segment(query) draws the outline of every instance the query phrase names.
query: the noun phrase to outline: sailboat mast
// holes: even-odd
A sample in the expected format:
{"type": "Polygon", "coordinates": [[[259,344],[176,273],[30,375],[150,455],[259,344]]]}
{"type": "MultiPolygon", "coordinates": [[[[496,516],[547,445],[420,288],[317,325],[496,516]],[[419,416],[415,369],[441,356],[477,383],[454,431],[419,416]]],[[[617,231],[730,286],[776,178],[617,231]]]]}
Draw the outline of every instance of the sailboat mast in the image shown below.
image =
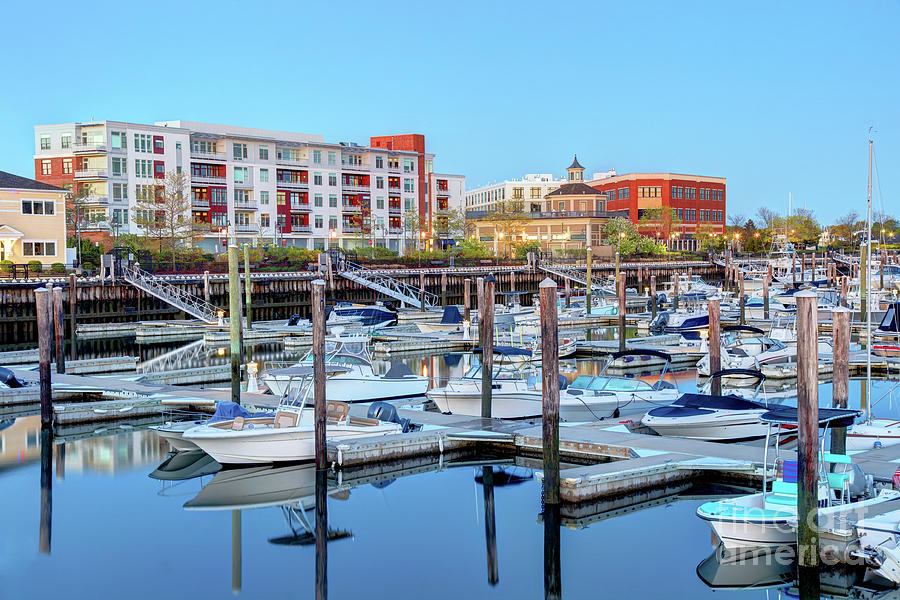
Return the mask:
{"type": "Polygon", "coordinates": [[[871,316],[871,304],[870,300],[871,294],[871,244],[872,214],[872,169],[873,141],[870,136],[869,143],[867,197],[867,221],[866,238],[867,242],[866,253],[866,283],[865,287],[866,291],[866,320],[867,342],[867,376],[866,380],[867,404],[867,420],[871,423],[871,353],[872,339],[871,316]]]}

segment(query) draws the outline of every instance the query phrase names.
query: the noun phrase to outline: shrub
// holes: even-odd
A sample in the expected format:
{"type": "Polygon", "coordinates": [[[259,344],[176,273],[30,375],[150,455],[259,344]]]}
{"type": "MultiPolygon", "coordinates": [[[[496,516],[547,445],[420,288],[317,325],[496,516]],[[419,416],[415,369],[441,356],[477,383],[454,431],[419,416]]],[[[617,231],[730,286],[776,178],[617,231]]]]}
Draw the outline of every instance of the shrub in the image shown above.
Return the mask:
{"type": "Polygon", "coordinates": [[[53,263],[51,266],[52,273],[57,274],[66,274],[66,268],[65,264],[61,263],[53,263]]]}
{"type": "Polygon", "coordinates": [[[27,263],[30,271],[39,273],[43,271],[43,265],[40,261],[32,260],[27,263]]]}
{"type": "Polygon", "coordinates": [[[10,260],[4,260],[0,262],[0,272],[7,273],[11,272],[14,263],[10,260]]]}
{"type": "Polygon", "coordinates": [[[85,261],[82,265],[82,269],[85,271],[90,272],[94,270],[94,264],[89,261],[85,261]]]}

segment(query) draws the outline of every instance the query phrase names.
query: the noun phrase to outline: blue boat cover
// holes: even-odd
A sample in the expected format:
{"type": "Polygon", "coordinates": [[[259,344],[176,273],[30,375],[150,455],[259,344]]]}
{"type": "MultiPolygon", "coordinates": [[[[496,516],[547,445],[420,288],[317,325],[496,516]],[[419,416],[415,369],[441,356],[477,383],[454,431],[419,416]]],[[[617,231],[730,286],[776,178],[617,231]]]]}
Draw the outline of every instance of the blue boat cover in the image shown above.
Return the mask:
{"type": "Polygon", "coordinates": [[[893,302],[887,310],[883,319],[878,328],[878,332],[900,332],[900,302],[893,302]]]}
{"type": "Polygon", "coordinates": [[[217,402],[216,411],[208,422],[212,423],[220,421],[231,420],[239,417],[250,418],[251,413],[244,408],[242,406],[231,401],[217,402]]]}
{"type": "MultiPolygon", "coordinates": [[[[833,427],[848,426],[852,424],[856,418],[863,413],[860,411],[849,409],[830,409],[819,407],[818,412],[819,426],[822,427],[828,425],[833,427]]],[[[769,423],[797,425],[798,421],[798,413],[797,408],[793,407],[780,406],[772,408],[760,417],[761,421],[769,423]]]]}
{"type": "Polygon", "coordinates": [[[462,316],[459,309],[456,305],[447,305],[444,310],[441,322],[443,324],[457,324],[462,323],[462,316]]]}
{"type": "MultiPolygon", "coordinates": [[[[508,346],[493,346],[493,353],[505,356],[531,356],[533,351],[523,348],[519,348],[508,346]]],[[[472,351],[475,353],[483,353],[483,347],[477,347],[472,351]]]]}
{"type": "Polygon", "coordinates": [[[766,405],[732,395],[721,396],[686,393],[668,406],[656,408],[649,411],[648,414],[655,417],[667,417],[690,416],[705,414],[717,409],[726,410],[766,410],[766,405]]]}

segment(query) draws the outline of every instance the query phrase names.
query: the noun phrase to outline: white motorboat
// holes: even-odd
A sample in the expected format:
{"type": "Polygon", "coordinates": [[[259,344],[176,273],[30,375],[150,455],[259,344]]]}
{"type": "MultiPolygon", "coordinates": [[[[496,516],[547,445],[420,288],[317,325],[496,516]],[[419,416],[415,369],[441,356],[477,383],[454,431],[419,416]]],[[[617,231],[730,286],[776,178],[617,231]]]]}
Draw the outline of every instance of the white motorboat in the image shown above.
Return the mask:
{"type": "MultiPolygon", "coordinates": [[[[795,362],[797,351],[796,346],[788,346],[780,341],[767,337],[762,330],[758,328],[738,325],[724,327],[723,331],[720,358],[722,369],[757,369],[761,366],[791,362],[795,362]],[[755,334],[750,336],[741,336],[745,333],[755,334]]],[[[710,376],[710,357],[707,352],[697,364],[697,371],[700,376],[710,376]]]]}
{"type": "Polygon", "coordinates": [[[464,326],[463,317],[456,305],[447,305],[444,310],[440,323],[430,322],[416,322],[416,326],[421,333],[449,333],[462,331],[464,326]]]}
{"type": "MultiPolygon", "coordinates": [[[[375,374],[368,350],[369,337],[363,336],[341,336],[342,329],[334,328],[335,335],[325,339],[327,382],[326,389],[327,399],[345,402],[365,402],[422,396],[428,388],[430,381],[427,377],[415,375],[405,363],[395,362],[385,374],[375,374]]],[[[311,374],[312,362],[312,351],[294,366],[268,370],[261,378],[275,395],[284,396],[289,390],[298,388],[302,380],[311,374]]]]}
{"type": "Polygon", "coordinates": [[[890,446],[900,443],[900,421],[886,418],[873,418],[849,427],[846,434],[846,447],[848,451],[861,451],[890,446]]]}
{"type": "Polygon", "coordinates": [[[158,436],[166,441],[174,451],[184,451],[197,450],[200,448],[191,441],[182,439],[184,432],[206,422],[197,420],[191,421],[167,422],[161,425],[150,427],[158,436]]]}
{"type": "Polygon", "coordinates": [[[637,414],[677,399],[680,395],[675,378],[668,375],[672,357],[660,350],[624,350],[613,354],[599,375],[580,375],[564,389],[560,389],[560,420],[572,422],[584,422],[637,414]],[[639,362],[661,358],[664,362],[658,375],[634,377],[614,376],[607,374],[608,369],[625,364],[631,368],[640,366],[639,362]]]}
{"type": "Polygon", "coordinates": [[[859,520],[855,525],[859,540],[860,554],[865,560],[866,564],[878,575],[897,585],[900,585],[900,510],[895,510],[872,517],[859,520]]]}
{"type": "Polygon", "coordinates": [[[651,333],[679,333],[683,334],[691,332],[698,332],[702,330],[706,330],[709,326],[709,316],[708,311],[696,309],[688,312],[676,311],[665,311],[658,313],[656,318],[649,325],[651,333]]]}
{"type": "MultiPolygon", "coordinates": [[[[514,331],[507,335],[500,334],[495,338],[495,342],[499,345],[517,347],[528,351],[531,353],[513,354],[506,357],[511,362],[530,362],[537,363],[542,361],[542,343],[540,337],[536,336],[531,336],[519,335],[517,340],[514,331]]],[[[565,358],[574,355],[577,349],[577,340],[573,337],[559,337],[558,342],[558,358],[565,358]]]]}
{"type": "MultiPolygon", "coordinates": [[[[796,544],[797,512],[797,460],[780,460],[776,453],[775,460],[775,477],[770,490],[768,486],[769,471],[765,471],[762,492],[736,498],[704,503],[697,510],[697,516],[707,522],[727,549],[768,546],[776,547],[796,544]]],[[[821,456],[818,489],[818,514],[820,522],[825,519],[840,520],[867,510],[877,510],[886,503],[900,499],[900,492],[884,489],[875,494],[870,482],[848,456],[826,453],[820,449],[821,456]]],[[[797,412],[795,408],[779,407],[762,415],[761,420],[773,426],[776,436],[787,426],[797,427],[797,412]]],[[[847,426],[861,413],[852,410],[819,408],[819,427],[847,426]]],[[[769,439],[764,447],[764,464],[768,465],[769,439]]],[[[777,454],[777,436],[775,446],[777,454]]]]}
{"type": "Polygon", "coordinates": [[[202,489],[195,497],[184,504],[186,510],[237,510],[277,506],[305,500],[314,500],[316,471],[314,462],[301,464],[278,466],[266,465],[232,468],[218,472],[202,489]]]}
{"type": "MultiPolygon", "coordinates": [[[[315,457],[314,422],[314,409],[305,407],[306,399],[312,387],[310,376],[305,386],[306,391],[301,402],[296,400],[299,393],[291,394],[279,407],[274,417],[236,418],[228,428],[211,425],[201,425],[184,432],[183,438],[192,442],[222,464],[251,464],[311,460],[315,457]]],[[[329,400],[325,406],[328,422],[326,429],[328,442],[387,435],[402,432],[400,424],[349,416],[349,404],[329,400]]]]}
{"type": "Polygon", "coordinates": [[[326,325],[331,326],[355,325],[372,328],[380,328],[395,323],[397,319],[397,311],[390,302],[380,303],[372,305],[359,304],[344,302],[340,302],[331,307],[327,315],[326,325]]]}
{"type": "Polygon", "coordinates": [[[729,442],[759,439],[768,436],[769,425],[759,420],[769,409],[767,404],[734,395],[710,395],[706,393],[715,379],[730,377],[753,377],[757,379],[756,393],[766,378],[760,371],[740,369],[725,369],[713,374],[698,394],[689,393],[683,395],[670,405],[651,409],[640,422],[660,435],[708,441],[729,442]]]}

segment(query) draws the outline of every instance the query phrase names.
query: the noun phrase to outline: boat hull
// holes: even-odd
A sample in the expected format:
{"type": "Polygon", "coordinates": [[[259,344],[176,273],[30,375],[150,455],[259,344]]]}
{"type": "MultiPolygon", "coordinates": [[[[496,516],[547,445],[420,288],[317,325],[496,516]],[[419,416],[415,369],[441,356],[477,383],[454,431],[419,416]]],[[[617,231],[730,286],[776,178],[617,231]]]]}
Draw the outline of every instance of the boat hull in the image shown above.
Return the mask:
{"type": "Polygon", "coordinates": [[[704,415],[696,417],[675,418],[655,417],[647,414],[642,420],[642,424],[656,431],[659,435],[707,441],[716,441],[721,442],[759,439],[766,436],[768,426],[759,421],[759,416],[765,411],[755,411],[751,413],[708,415],[704,415]]]}
{"type": "MultiPolygon", "coordinates": [[[[416,376],[389,379],[381,378],[366,379],[348,377],[336,376],[327,378],[326,387],[326,399],[351,403],[356,402],[366,402],[422,396],[428,389],[429,382],[428,378],[416,376]]],[[[278,396],[283,396],[289,387],[295,387],[300,385],[301,381],[285,376],[275,376],[267,375],[263,379],[271,391],[278,396]]]]}
{"type": "MultiPolygon", "coordinates": [[[[536,417],[542,416],[542,393],[538,390],[521,389],[523,390],[500,391],[494,390],[492,394],[491,411],[492,417],[512,419],[536,417]]],[[[441,412],[446,413],[475,416],[481,416],[481,405],[482,399],[480,390],[476,389],[465,391],[450,391],[442,388],[435,390],[431,390],[425,395],[433,401],[441,412]]]]}

